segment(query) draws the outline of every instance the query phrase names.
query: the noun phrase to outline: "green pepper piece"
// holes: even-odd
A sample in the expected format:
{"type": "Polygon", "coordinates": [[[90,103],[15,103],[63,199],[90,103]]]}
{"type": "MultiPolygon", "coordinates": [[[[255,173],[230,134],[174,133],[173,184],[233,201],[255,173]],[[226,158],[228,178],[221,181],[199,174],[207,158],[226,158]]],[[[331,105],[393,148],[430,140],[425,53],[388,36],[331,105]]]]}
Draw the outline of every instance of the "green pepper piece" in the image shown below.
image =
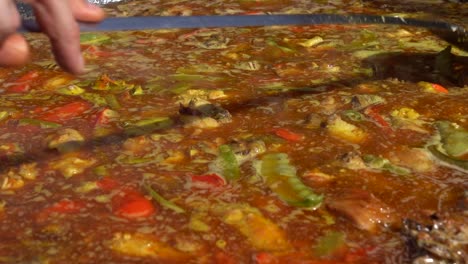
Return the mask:
{"type": "Polygon", "coordinates": [[[468,153],[468,131],[467,131],[460,127],[457,127],[451,123],[447,121],[440,121],[436,123],[436,125],[438,130],[440,134],[442,146],[445,151],[449,156],[456,157],[462,156],[468,153]]]}
{"type": "Polygon", "coordinates": [[[117,110],[121,108],[121,106],[117,98],[113,94],[109,94],[105,96],[105,100],[112,109],[117,110]]]}
{"type": "Polygon", "coordinates": [[[406,175],[410,174],[411,171],[409,169],[399,166],[393,164],[388,160],[384,158],[375,156],[373,155],[365,155],[364,154],[363,159],[367,166],[368,166],[374,169],[383,170],[399,175],[406,175]]]}
{"type": "Polygon", "coordinates": [[[280,199],[291,205],[299,207],[307,207],[318,208],[321,204],[323,199],[323,195],[318,195],[314,193],[312,189],[303,183],[296,173],[296,168],[291,165],[287,154],[283,153],[272,153],[264,156],[261,165],[261,173],[270,189],[279,196],[280,199]]]}
{"type": "Polygon", "coordinates": [[[430,152],[438,159],[443,162],[460,168],[466,170],[468,170],[468,161],[466,160],[461,160],[453,158],[447,155],[446,155],[440,151],[439,151],[435,145],[432,145],[427,147],[430,152]]]}
{"type": "Polygon", "coordinates": [[[283,46],[280,45],[272,39],[267,39],[266,42],[269,46],[272,46],[278,48],[282,51],[287,53],[291,53],[296,52],[293,49],[283,46]]]}
{"type": "Polygon", "coordinates": [[[107,106],[108,103],[107,103],[106,99],[98,94],[90,93],[83,93],[79,95],[80,97],[81,98],[94,104],[98,106],[107,106]]]}
{"type": "Polygon", "coordinates": [[[364,115],[357,111],[353,110],[346,110],[342,112],[343,115],[353,121],[358,122],[365,120],[365,119],[364,115]]]}
{"type": "Polygon", "coordinates": [[[86,45],[100,44],[110,40],[110,37],[101,33],[102,34],[89,33],[85,33],[80,35],[80,43],[86,45]]]}
{"type": "Polygon", "coordinates": [[[338,250],[345,245],[345,234],[341,232],[331,231],[332,232],[327,232],[324,236],[320,237],[314,250],[315,254],[320,257],[329,256],[333,255],[338,250]]]}
{"type": "Polygon", "coordinates": [[[235,180],[239,179],[240,175],[240,170],[238,161],[234,153],[229,145],[221,145],[219,148],[219,153],[223,171],[222,176],[228,181],[235,180]]]}
{"type": "Polygon", "coordinates": [[[143,186],[151,197],[164,207],[172,210],[177,213],[185,213],[185,210],[182,208],[171,202],[167,200],[155,191],[150,185],[145,183],[143,186]]]}
{"type": "Polygon", "coordinates": [[[19,120],[19,125],[32,125],[39,126],[42,128],[56,128],[61,127],[61,125],[57,123],[46,121],[35,119],[24,118],[19,120]]]}
{"type": "Polygon", "coordinates": [[[172,119],[168,117],[156,117],[148,119],[140,120],[134,123],[127,123],[123,125],[126,126],[125,131],[126,134],[132,136],[136,136],[151,133],[157,130],[164,129],[170,127],[173,123],[172,119]]]}
{"type": "Polygon", "coordinates": [[[73,96],[83,94],[85,91],[86,90],[76,85],[69,85],[71,86],[62,87],[56,90],[57,93],[65,95],[69,95],[73,96]]]}

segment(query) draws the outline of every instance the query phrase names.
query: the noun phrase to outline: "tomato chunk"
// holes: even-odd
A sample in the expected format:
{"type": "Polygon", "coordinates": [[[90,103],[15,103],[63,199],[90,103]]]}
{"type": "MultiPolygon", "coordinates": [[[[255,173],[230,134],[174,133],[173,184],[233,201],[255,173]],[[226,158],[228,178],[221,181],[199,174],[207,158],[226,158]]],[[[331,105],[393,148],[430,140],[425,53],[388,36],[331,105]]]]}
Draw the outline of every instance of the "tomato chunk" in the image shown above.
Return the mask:
{"type": "Polygon", "coordinates": [[[13,82],[13,85],[7,88],[7,92],[12,93],[21,93],[28,92],[30,88],[30,83],[34,80],[38,78],[40,76],[38,71],[30,71],[20,77],[13,82]]]}
{"type": "Polygon", "coordinates": [[[128,189],[123,191],[123,195],[118,195],[113,198],[113,210],[115,215],[131,219],[135,218],[148,217],[154,214],[156,210],[152,202],[142,195],[142,194],[135,190],[128,189]]]}
{"type": "Polygon", "coordinates": [[[302,134],[296,133],[286,129],[282,128],[279,128],[274,130],[274,133],[278,136],[286,140],[294,142],[300,141],[304,139],[304,135],[302,134]]]}
{"type": "Polygon", "coordinates": [[[193,175],[191,176],[192,186],[199,188],[203,188],[220,187],[225,185],[226,183],[225,179],[217,174],[215,173],[211,173],[213,174],[197,175],[193,175]]]}
{"type": "Polygon", "coordinates": [[[77,213],[85,207],[85,203],[81,201],[78,201],[65,199],[56,203],[51,206],[45,208],[41,211],[39,213],[37,216],[37,220],[38,222],[42,222],[46,220],[52,213],[67,214],[72,214],[77,213]]]}
{"type": "Polygon", "coordinates": [[[55,122],[58,123],[66,121],[79,116],[83,114],[83,113],[91,108],[91,106],[88,102],[82,101],[77,101],[65,105],[53,108],[45,112],[40,114],[38,118],[45,121],[55,122]]]}
{"type": "Polygon", "coordinates": [[[119,185],[119,183],[115,180],[109,177],[105,177],[98,181],[97,182],[97,186],[102,190],[106,191],[110,191],[116,189],[119,185]]]}

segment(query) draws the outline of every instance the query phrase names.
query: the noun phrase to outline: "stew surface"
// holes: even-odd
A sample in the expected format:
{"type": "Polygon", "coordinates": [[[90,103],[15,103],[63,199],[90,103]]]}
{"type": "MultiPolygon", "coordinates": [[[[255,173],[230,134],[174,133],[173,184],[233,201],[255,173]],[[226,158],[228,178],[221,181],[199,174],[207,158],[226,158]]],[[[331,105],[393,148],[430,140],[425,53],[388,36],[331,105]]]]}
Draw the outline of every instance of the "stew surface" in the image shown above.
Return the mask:
{"type": "MultiPolygon", "coordinates": [[[[468,136],[468,52],[425,29],[375,25],[323,25],[325,26],[238,28],[99,33],[82,33],[81,41],[89,72],[79,77],[66,74],[57,67],[47,49],[47,40],[40,34],[27,35],[35,52],[32,63],[21,69],[0,69],[0,262],[7,263],[337,263],[466,263],[468,238],[467,216],[468,136]]],[[[413,5],[391,4],[381,1],[241,1],[136,1],[108,10],[115,15],[170,15],[256,13],[358,12],[385,13],[408,12],[408,16],[425,17],[435,14],[416,0],[413,5]]],[[[451,21],[466,23],[467,4],[441,1],[435,1],[440,15],[451,21]]]]}

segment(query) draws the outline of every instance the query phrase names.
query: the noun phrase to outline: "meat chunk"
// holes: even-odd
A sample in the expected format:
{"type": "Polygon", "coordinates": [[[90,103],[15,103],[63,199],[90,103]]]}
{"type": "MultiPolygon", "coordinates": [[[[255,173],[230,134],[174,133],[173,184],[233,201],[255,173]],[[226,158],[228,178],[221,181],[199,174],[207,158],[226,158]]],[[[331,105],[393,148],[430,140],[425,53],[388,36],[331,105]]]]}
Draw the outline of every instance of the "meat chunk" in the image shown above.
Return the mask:
{"type": "Polygon", "coordinates": [[[257,140],[253,138],[249,138],[249,139],[232,140],[229,144],[231,148],[235,154],[240,164],[241,163],[242,163],[252,159],[258,155],[263,153],[267,150],[266,149],[265,143],[261,140],[257,140]]]}
{"type": "Polygon", "coordinates": [[[359,95],[354,95],[351,100],[352,105],[353,109],[359,109],[357,110],[363,109],[369,106],[379,104],[385,103],[386,101],[385,99],[377,95],[371,94],[357,94],[359,95]]]}
{"type": "Polygon", "coordinates": [[[181,105],[179,111],[180,114],[185,115],[189,115],[209,117],[213,118],[219,122],[223,123],[227,123],[231,121],[231,114],[225,109],[224,109],[218,105],[213,104],[207,101],[200,99],[192,99],[187,106],[181,105]]]}
{"type": "Polygon", "coordinates": [[[349,219],[360,229],[375,232],[380,225],[387,226],[393,226],[397,223],[398,219],[396,212],[370,193],[360,190],[355,190],[343,196],[332,198],[333,200],[327,202],[327,206],[331,209],[349,219]]]}
{"type": "Polygon", "coordinates": [[[84,138],[78,131],[74,129],[67,128],[58,132],[58,134],[52,136],[49,141],[48,146],[50,149],[56,149],[60,151],[61,152],[70,152],[76,150],[83,144],[85,139],[84,138]]]}
{"type": "Polygon", "coordinates": [[[191,126],[202,128],[208,128],[217,127],[221,123],[228,123],[232,121],[232,117],[230,113],[225,109],[217,105],[211,103],[207,101],[200,99],[193,99],[186,105],[181,103],[180,106],[179,113],[181,114],[181,118],[183,122],[191,126]]]}
{"type": "Polygon", "coordinates": [[[434,170],[434,164],[431,158],[425,150],[416,148],[403,147],[389,154],[389,158],[391,162],[399,166],[404,166],[402,167],[410,168],[414,171],[423,173],[428,172],[434,170]]]}
{"type": "Polygon", "coordinates": [[[345,167],[349,169],[354,170],[366,169],[367,167],[365,163],[361,158],[361,154],[355,151],[353,151],[344,154],[338,157],[338,161],[345,167]]]}
{"type": "Polygon", "coordinates": [[[414,264],[423,263],[447,263],[464,264],[468,259],[468,217],[462,213],[454,215],[446,215],[442,217],[432,216],[433,225],[426,226],[409,219],[405,219],[403,225],[403,233],[407,239],[411,257],[414,264]]]}

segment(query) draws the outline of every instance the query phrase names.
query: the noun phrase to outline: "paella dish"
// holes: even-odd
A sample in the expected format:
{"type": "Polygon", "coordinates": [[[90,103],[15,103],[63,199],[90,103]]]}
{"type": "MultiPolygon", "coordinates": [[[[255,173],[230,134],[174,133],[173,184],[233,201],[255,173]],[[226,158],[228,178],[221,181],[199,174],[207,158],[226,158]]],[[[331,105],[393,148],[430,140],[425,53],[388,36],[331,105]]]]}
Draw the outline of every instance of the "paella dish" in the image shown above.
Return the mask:
{"type": "MultiPolygon", "coordinates": [[[[0,263],[302,263],[306,264],[367,263],[467,263],[468,250],[468,50],[424,28],[386,25],[330,25],[177,29],[81,33],[81,46],[87,65],[86,73],[79,76],[70,75],[59,68],[48,50],[48,40],[40,34],[26,34],[34,53],[32,62],[23,68],[0,68],[0,263]]],[[[125,16],[148,15],[199,15],[285,13],[343,13],[398,14],[417,17],[435,17],[456,23],[466,23],[468,4],[454,1],[433,1],[432,9],[415,1],[392,5],[392,1],[307,1],[299,0],[157,1],[133,1],[106,8],[110,15],[125,16]]]]}

